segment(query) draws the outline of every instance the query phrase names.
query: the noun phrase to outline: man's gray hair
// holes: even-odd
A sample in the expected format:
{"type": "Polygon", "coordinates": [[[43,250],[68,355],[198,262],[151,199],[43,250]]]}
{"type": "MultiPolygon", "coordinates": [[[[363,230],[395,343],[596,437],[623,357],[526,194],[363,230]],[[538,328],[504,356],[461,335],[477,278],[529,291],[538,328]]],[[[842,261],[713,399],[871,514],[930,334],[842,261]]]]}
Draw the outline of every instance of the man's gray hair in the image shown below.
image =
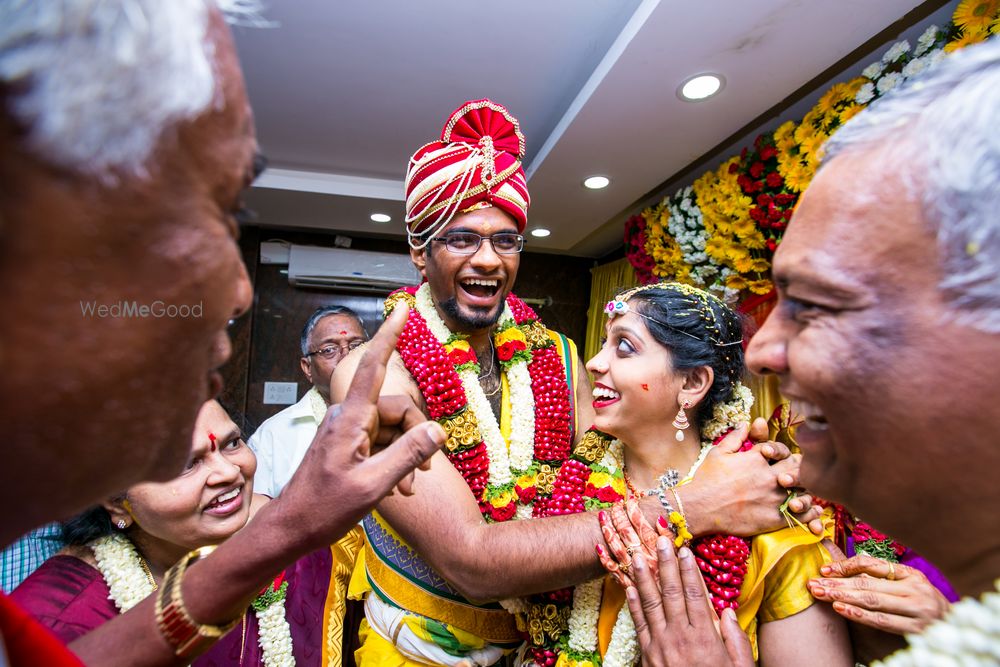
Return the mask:
{"type": "Polygon", "coordinates": [[[1000,39],[961,49],[907,85],[881,99],[840,128],[825,145],[825,162],[842,153],[880,147],[877,173],[890,168],[901,173],[914,200],[921,203],[928,223],[936,235],[944,274],[940,286],[956,309],[959,320],[988,332],[1000,333],[1000,39]]]}
{"type": "Polygon", "coordinates": [[[210,6],[219,6],[228,18],[251,22],[257,3],[242,0],[5,0],[0,9],[0,83],[6,95],[7,113],[26,129],[28,148],[51,165],[105,178],[117,173],[145,176],[145,164],[164,132],[176,123],[199,116],[210,106],[223,103],[213,64],[212,46],[206,38],[210,6]]]}
{"type": "Polygon", "coordinates": [[[300,344],[302,356],[309,355],[309,339],[313,331],[319,322],[326,317],[334,315],[340,315],[350,317],[356,320],[363,333],[366,341],[368,337],[363,318],[355,311],[345,306],[333,305],[320,307],[313,312],[303,328],[300,339],[300,344]]]}

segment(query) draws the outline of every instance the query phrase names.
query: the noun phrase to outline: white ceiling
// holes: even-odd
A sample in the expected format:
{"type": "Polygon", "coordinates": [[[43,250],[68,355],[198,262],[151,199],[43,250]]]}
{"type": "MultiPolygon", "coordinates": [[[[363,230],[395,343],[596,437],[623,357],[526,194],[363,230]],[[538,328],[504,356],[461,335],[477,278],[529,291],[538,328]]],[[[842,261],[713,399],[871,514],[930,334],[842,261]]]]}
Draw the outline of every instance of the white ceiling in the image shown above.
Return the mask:
{"type": "Polygon", "coordinates": [[[263,226],[319,228],[350,234],[394,234],[402,238],[403,178],[408,157],[420,145],[436,138],[451,111],[466,100],[488,97],[504,105],[519,119],[527,141],[526,167],[532,199],[528,229],[541,225],[553,231],[547,239],[530,239],[530,248],[600,257],[620,244],[621,224],[608,222],[656,187],[920,4],[919,0],[703,0],[511,0],[498,4],[436,0],[298,0],[272,3],[266,14],[275,27],[235,30],[262,147],[271,165],[247,199],[263,226]],[[708,71],[723,74],[727,84],[718,96],[697,104],[680,101],[674,91],[689,76],[708,71]],[[613,184],[603,191],[584,190],[581,180],[594,173],[609,176],[613,184]],[[390,213],[394,221],[379,225],[368,218],[374,211],[390,213]]]}

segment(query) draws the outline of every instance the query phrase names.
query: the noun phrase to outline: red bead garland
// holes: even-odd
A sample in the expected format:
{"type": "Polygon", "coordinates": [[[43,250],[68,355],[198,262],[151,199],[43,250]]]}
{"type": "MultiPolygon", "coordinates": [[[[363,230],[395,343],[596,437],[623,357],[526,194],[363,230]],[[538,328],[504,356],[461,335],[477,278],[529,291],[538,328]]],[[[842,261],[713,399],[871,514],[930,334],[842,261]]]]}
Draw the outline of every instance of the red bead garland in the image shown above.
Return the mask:
{"type": "Polygon", "coordinates": [[[737,609],[740,590],[747,571],[747,563],[750,552],[748,542],[738,536],[717,534],[693,540],[691,546],[695,554],[696,561],[703,574],[713,606],[720,615],[725,608],[737,609]]]}
{"type": "MultiPolygon", "coordinates": [[[[750,554],[749,540],[732,535],[716,534],[692,540],[691,547],[695,554],[697,563],[702,572],[714,608],[720,615],[725,608],[738,609],[738,599],[743,581],[747,571],[747,564],[750,554]]],[[[753,447],[753,442],[745,440],[738,451],[747,451],[753,447]]],[[[713,446],[718,445],[729,430],[714,439],[713,446]]]]}

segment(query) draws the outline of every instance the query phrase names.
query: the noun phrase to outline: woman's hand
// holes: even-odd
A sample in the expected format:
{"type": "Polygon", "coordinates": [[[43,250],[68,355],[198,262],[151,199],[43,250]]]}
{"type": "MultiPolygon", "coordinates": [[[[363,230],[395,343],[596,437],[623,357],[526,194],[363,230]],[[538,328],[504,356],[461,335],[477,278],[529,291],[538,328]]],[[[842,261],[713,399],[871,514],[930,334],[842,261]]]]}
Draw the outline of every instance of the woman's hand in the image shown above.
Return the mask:
{"type": "Polygon", "coordinates": [[[717,629],[715,614],[711,607],[702,577],[691,551],[684,546],[676,554],[670,538],[660,536],[656,542],[659,576],[654,576],[644,554],[635,554],[630,573],[636,585],[625,589],[628,605],[635,624],[644,667],[707,665],[713,667],[725,665],[753,666],[754,662],[749,641],[740,627],[732,610],[726,609],[717,629]]]}
{"type": "Polygon", "coordinates": [[[627,499],[624,504],[616,504],[610,509],[599,512],[598,516],[607,551],[598,544],[597,552],[602,564],[623,588],[635,585],[629,574],[635,553],[643,553],[646,557],[646,562],[653,564],[655,577],[656,559],[656,540],[659,535],[669,535],[664,519],[659,517],[659,533],[646,520],[637,502],[633,499],[627,499]]]}
{"type": "Polygon", "coordinates": [[[821,569],[822,578],[811,579],[808,584],[810,592],[816,599],[832,603],[834,610],[846,619],[887,632],[895,634],[920,633],[931,623],[943,617],[949,608],[949,602],[921,571],[905,565],[889,562],[863,554],[824,565],[821,569]]]}

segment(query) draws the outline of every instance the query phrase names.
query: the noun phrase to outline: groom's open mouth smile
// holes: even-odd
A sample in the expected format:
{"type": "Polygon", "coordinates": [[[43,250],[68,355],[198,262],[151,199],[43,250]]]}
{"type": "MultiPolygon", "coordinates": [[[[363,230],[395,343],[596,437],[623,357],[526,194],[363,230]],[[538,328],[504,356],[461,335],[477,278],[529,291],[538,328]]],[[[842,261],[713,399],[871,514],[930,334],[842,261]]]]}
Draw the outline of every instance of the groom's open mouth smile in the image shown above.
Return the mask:
{"type": "Polygon", "coordinates": [[[501,281],[498,279],[466,278],[459,281],[459,288],[463,295],[465,301],[471,306],[486,307],[492,306],[496,303],[496,298],[500,290],[501,281]]]}

